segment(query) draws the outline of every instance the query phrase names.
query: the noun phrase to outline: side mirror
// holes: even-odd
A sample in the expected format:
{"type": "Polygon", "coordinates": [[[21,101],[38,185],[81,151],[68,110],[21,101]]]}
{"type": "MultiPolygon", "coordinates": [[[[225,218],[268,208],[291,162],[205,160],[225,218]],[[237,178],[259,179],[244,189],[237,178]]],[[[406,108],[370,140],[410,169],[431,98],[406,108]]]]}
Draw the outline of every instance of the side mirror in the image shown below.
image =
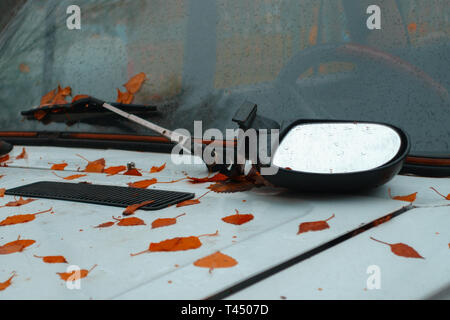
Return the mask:
{"type": "Polygon", "coordinates": [[[303,191],[326,192],[345,192],[371,188],[386,183],[399,173],[410,149],[410,144],[407,136],[401,129],[386,124],[366,122],[354,122],[327,120],[299,120],[290,125],[280,136],[280,142],[278,147],[272,154],[272,166],[278,167],[278,172],[274,175],[263,176],[274,185],[303,191]]]}

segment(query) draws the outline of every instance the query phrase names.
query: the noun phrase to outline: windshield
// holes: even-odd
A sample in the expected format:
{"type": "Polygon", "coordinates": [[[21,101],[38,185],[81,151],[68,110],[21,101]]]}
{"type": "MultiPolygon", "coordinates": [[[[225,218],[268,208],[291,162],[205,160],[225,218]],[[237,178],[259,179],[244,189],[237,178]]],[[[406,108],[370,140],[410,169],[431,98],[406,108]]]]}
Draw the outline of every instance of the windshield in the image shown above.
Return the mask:
{"type": "Polygon", "coordinates": [[[193,131],[193,120],[201,120],[204,128],[234,128],[231,118],[244,100],[258,103],[258,113],[276,120],[284,126],[299,118],[377,121],[393,124],[404,129],[412,139],[412,154],[450,156],[450,109],[448,101],[450,53],[449,0],[413,0],[381,1],[381,29],[369,30],[367,9],[373,1],[331,0],[198,0],[194,1],[172,0],[110,0],[42,1],[4,1],[0,6],[3,13],[0,22],[0,81],[1,131],[53,131],[109,133],[155,135],[147,129],[118,118],[101,118],[73,123],[24,120],[20,112],[38,105],[43,95],[59,86],[72,88],[72,96],[83,94],[113,102],[117,100],[117,89],[124,91],[123,85],[133,76],[142,72],[148,77],[132,103],[158,106],[158,111],[140,115],[170,129],[186,128],[193,131]],[[69,29],[67,7],[77,5],[81,11],[80,29],[69,29]]]}

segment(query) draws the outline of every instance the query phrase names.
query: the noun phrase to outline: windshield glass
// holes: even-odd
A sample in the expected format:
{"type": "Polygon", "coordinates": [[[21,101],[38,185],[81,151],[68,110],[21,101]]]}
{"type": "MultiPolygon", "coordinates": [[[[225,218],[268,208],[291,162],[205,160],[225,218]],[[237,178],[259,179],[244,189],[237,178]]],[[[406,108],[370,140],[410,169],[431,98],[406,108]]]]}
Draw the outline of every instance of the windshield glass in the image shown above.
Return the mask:
{"type": "Polygon", "coordinates": [[[117,89],[124,91],[123,85],[133,76],[142,72],[146,74],[147,79],[132,103],[158,106],[159,113],[150,112],[139,115],[170,129],[185,128],[193,131],[193,120],[201,120],[204,128],[236,128],[230,119],[245,99],[257,103],[259,114],[276,120],[284,126],[299,118],[313,118],[386,122],[403,128],[412,138],[412,154],[450,156],[450,109],[448,101],[450,53],[449,0],[392,0],[379,1],[381,9],[381,29],[368,29],[367,21],[371,15],[366,12],[372,1],[334,0],[149,0],[1,1],[2,17],[0,21],[0,81],[1,131],[53,131],[155,135],[148,130],[124,119],[99,116],[76,123],[25,121],[20,112],[39,105],[43,95],[58,87],[72,87],[72,96],[83,94],[113,102],[117,100],[117,89]],[[68,6],[76,4],[81,10],[80,29],[68,29],[68,6]]]}

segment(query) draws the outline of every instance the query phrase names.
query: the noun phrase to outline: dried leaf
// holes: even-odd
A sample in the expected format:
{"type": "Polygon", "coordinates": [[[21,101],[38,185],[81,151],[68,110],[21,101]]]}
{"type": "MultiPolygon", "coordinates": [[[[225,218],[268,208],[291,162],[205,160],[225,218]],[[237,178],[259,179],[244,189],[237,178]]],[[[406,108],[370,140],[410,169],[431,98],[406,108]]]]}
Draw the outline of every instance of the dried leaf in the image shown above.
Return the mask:
{"type": "Polygon", "coordinates": [[[80,155],[76,155],[79,157],[88,162],[88,164],[84,170],[83,169],[84,172],[93,173],[103,173],[105,166],[105,159],[103,158],[93,161],[90,161],[80,155]]]}
{"type": "Polygon", "coordinates": [[[128,92],[121,92],[118,88],[117,90],[118,96],[116,102],[119,103],[126,104],[130,104],[132,103],[134,99],[134,95],[128,92]]]}
{"type": "Polygon", "coordinates": [[[114,222],[105,222],[107,223],[103,223],[93,228],[107,228],[112,226],[116,223],[114,222]]]}
{"type": "Polygon", "coordinates": [[[29,158],[28,157],[27,152],[26,154],[26,150],[27,149],[23,148],[21,154],[16,157],[16,160],[25,159],[29,158]]]}
{"type": "Polygon", "coordinates": [[[205,183],[212,182],[225,181],[229,179],[229,177],[223,174],[219,173],[212,177],[198,178],[188,177],[190,183],[195,184],[205,183]]]}
{"type": "Polygon", "coordinates": [[[69,273],[57,273],[63,281],[75,281],[81,279],[82,279],[88,276],[90,272],[91,272],[98,266],[96,265],[95,265],[89,270],[82,269],[78,271],[80,272],[74,271],[73,271],[69,273]]]}
{"type": "Polygon", "coordinates": [[[389,246],[391,247],[391,250],[395,255],[404,257],[409,258],[417,258],[424,259],[415,249],[407,245],[402,243],[390,244],[370,237],[370,239],[389,246]]]}
{"type": "Polygon", "coordinates": [[[43,260],[44,263],[51,264],[55,264],[68,263],[65,258],[64,256],[45,256],[43,257],[35,255],[33,256],[35,257],[43,260]]]}
{"type": "Polygon", "coordinates": [[[251,190],[254,186],[254,184],[248,181],[220,181],[210,186],[207,188],[213,191],[213,192],[220,193],[233,193],[246,191],[251,190]]]}
{"type": "Polygon", "coordinates": [[[230,224],[239,225],[245,224],[254,219],[254,216],[251,214],[239,214],[239,212],[238,210],[234,210],[236,211],[236,214],[221,219],[225,222],[230,224]]]}
{"type": "Polygon", "coordinates": [[[5,188],[0,188],[0,197],[4,197],[6,190],[5,188]]]}
{"type": "Polygon", "coordinates": [[[230,268],[236,266],[238,263],[235,259],[227,255],[220,253],[222,252],[217,252],[213,254],[198,260],[194,262],[195,266],[204,268],[208,268],[211,273],[213,269],[220,268],[230,268]]]}
{"type": "Polygon", "coordinates": [[[305,233],[311,231],[319,231],[330,228],[329,224],[327,222],[336,217],[335,216],[334,213],[331,217],[326,220],[321,221],[309,222],[301,223],[299,226],[299,230],[297,234],[300,234],[305,233]]]}
{"type": "Polygon", "coordinates": [[[154,200],[148,200],[150,201],[145,201],[141,203],[137,204],[134,204],[129,206],[124,210],[123,214],[124,216],[128,216],[133,214],[139,209],[145,206],[154,202],[156,201],[154,200]]]}
{"type": "Polygon", "coordinates": [[[113,217],[113,219],[119,221],[118,226],[137,226],[146,225],[144,221],[143,220],[136,217],[125,218],[121,219],[113,217]]]}
{"type": "Polygon", "coordinates": [[[6,245],[0,246],[0,255],[13,254],[11,253],[21,252],[26,248],[32,245],[36,242],[33,240],[20,240],[20,235],[18,239],[18,240],[11,242],[4,244],[6,245]]]}
{"type": "Polygon", "coordinates": [[[181,217],[186,215],[186,213],[184,213],[174,218],[165,218],[157,219],[152,222],[152,229],[154,229],[168,226],[173,225],[177,223],[177,219],[181,217]]]}
{"type": "Polygon", "coordinates": [[[135,256],[150,252],[169,252],[190,250],[199,248],[202,244],[199,238],[207,236],[218,236],[218,231],[214,234],[208,234],[199,236],[181,237],[165,240],[161,242],[157,243],[150,243],[149,248],[141,252],[134,254],[130,254],[131,256],[135,256]]]}
{"type": "Polygon", "coordinates": [[[80,95],[76,95],[72,100],[72,104],[73,103],[77,101],[82,99],[89,98],[89,95],[85,95],[81,94],[80,95]]]}
{"type": "Polygon", "coordinates": [[[207,192],[197,199],[188,200],[181,202],[176,205],[176,207],[181,207],[193,205],[200,204],[200,199],[202,198],[210,192],[212,191],[209,191],[207,192]]]}
{"type": "Polygon", "coordinates": [[[394,196],[394,198],[391,194],[391,190],[389,189],[388,188],[388,193],[391,199],[392,198],[394,200],[410,202],[412,203],[413,202],[416,200],[417,192],[409,195],[403,196],[394,196]]]}
{"type": "Polygon", "coordinates": [[[153,178],[155,179],[145,180],[144,180],[132,183],[128,183],[128,186],[134,188],[138,188],[145,189],[152,185],[157,183],[158,182],[157,179],[153,178]]]}
{"type": "Polygon", "coordinates": [[[5,155],[1,157],[0,158],[0,163],[4,164],[3,163],[8,161],[9,159],[10,161],[10,157],[7,153],[7,155],[5,155]]]}
{"type": "Polygon", "coordinates": [[[57,175],[54,171],[53,173],[54,175],[65,180],[71,181],[84,177],[88,176],[84,174],[69,175],[71,176],[64,177],[57,175]]]}
{"type": "Polygon", "coordinates": [[[56,89],[52,90],[46,94],[41,98],[40,106],[42,106],[49,105],[54,98],[56,94],[56,89]]]}
{"type": "Polygon", "coordinates": [[[56,94],[53,98],[49,104],[52,105],[60,105],[67,104],[67,102],[65,99],[66,97],[71,95],[71,88],[69,87],[67,87],[63,89],[58,84],[58,89],[56,94]]]}
{"type": "Polygon", "coordinates": [[[51,168],[49,169],[56,171],[62,171],[69,165],[66,163],[63,163],[59,164],[53,164],[51,168]]]}
{"type": "Polygon", "coordinates": [[[164,170],[166,166],[166,164],[165,162],[162,166],[158,167],[153,166],[150,171],[150,173],[156,173],[160,172],[164,170]]]}
{"type": "Polygon", "coordinates": [[[5,205],[2,207],[18,207],[24,205],[25,205],[31,202],[36,201],[36,199],[24,199],[21,197],[20,196],[19,200],[14,201],[10,202],[9,202],[5,205]]]}
{"type": "Polygon", "coordinates": [[[6,289],[12,284],[12,280],[16,275],[14,272],[13,274],[9,279],[4,282],[0,283],[0,291],[4,291],[6,289]]]}
{"type": "Polygon", "coordinates": [[[28,73],[30,72],[30,68],[27,64],[23,63],[22,63],[19,65],[19,69],[21,73],[28,73]]]}
{"type": "Polygon", "coordinates": [[[11,216],[7,217],[7,218],[0,222],[0,227],[3,226],[21,224],[33,221],[35,219],[36,215],[47,213],[49,212],[53,214],[53,208],[51,208],[51,209],[32,214],[19,215],[11,216]]]}
{"type": "Polygon", "coordinates": [[[105,168],[104,173],[108,174],[108,176],[112,176],[117,174],[121,172],[126,170],[128,168],[125,166],[117,166],[113,167],[105,168]]]}
{"type": "Polygon", "coordinates": [[[40,121],[41,120],[47,115],[47,112],[43,110],[38,110],[33,113],[33,114],[36,120],[40,121]]]}
{"type": "Polygon", "coordinates": [[[146,74],[142,72],[132,77],[124,86],[130,94],[136,94],[141,88],[143,84],[146,79],[146,74]]]}
{"type": "Polygon", "coordinates": [[[133,169],[130,169],[122,175],[135,176],[142,176],[142,175],[139,171],[139,170],[135,168],[131,168],[133,169]]]}
{"type": "Polygon", "coordinates": [[[432,187],[429,188],[431,189],[436,192],[436,193],[444,198],[444,199],[449,200],[450,200],[450,194],[449,194],[446,196],[445,196],[434,188],[432,187]]]}

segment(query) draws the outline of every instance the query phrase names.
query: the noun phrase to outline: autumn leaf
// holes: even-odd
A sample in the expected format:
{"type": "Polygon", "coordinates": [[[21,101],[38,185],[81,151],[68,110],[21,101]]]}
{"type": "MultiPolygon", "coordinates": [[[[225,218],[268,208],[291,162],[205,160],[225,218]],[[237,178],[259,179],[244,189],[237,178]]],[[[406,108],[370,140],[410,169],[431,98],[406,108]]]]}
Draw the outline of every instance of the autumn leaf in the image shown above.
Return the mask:
{"type": "Polygon", "coordinates": [[[449,200],[450,200],[450,194],[449,194],[446,196],[445,196],[434,188],[432,187],[429,188],[431,189],[436,192],[436,193],[444,198],[444,199],[449,200]]]}
{"type": "Polygon", "coordinates": [[[65,258],[64,256],[45,256],[43,257],[35,255],[33,256],[35,257],[43,260],[44,263],[51,264],[55,264],[68,263],[65,258]]]}
{"type": "Polygon", "coordinates": [[[59,164],[53,164],[51,168],[49,169],[56,171],[62,171],[69,165],[66,163],[63,163],[59,164]]]}
{"type": "Polygon", "coordinates": [[[0,246],[0,255],[13,254],[11,253],[21,252],[26,248],[34,244],[36,242],[33,240],[20,240],[20,235],[18,239],[18,240],[11,242],[4,244],[6,245],[0,246]]]}
{"type": "Polygon", "coordinates": [[[1,157],[0,158],[0,162],[3,166],[4,164],[4,163],[10,160],[10,156],[8,155],[9,154],[5,155],[1,157]]]}
{"type": "Polygon", "coordinates": [[[54,171],[53,173],[54,175],[65,180],[71,181],[84,177],[88,176],[84,174],[69,175],[71,176],[64,177],[57,175],[54,171]]]}
{"type": "Polygon", "coordinates": [[[73,103],[77,101],[82,99],[89,98],[89,95],[79,94],[81,95],[77,95],[72,99],[72,103],[73,103]]]}
{"type": "Polygon", "coordinates": [[[132,183],[128,183],[128,186],[134,188],[138,188],[145,189],[152,185],[157,183],[158,182],[156,178],[148,180],[144,180],[132,183]]]}
{"type": "Polygon", "coordinates": [[[330,228],[329,224],[327,222],[336,217],[335,216],[334,213],[331,217],[326,220],[321,221],[309,222],[301,223],[299,226],[299,230],[297,234],[300,234],[305,233],[311,231],[319,231],[330,228]]]}
{"type": "Polygon", "coordinates": [[[21,154],[16,157],[16,160],[25,159],[29,158],[28,157],[27,152],[26,154],[26,150],[27,149],[23,148],[21,154]]]}
{"type": "Polygon", "coordinates": [[[5,188],[0,188],[0,197],[4,197],[6,190],[5,188]]]}
{"type": "Polygon", "coordinates": [[[150,173],[156,173],[160,172],[164,170],[166,166],[166,163],[163,164],[163,165],[159,167],[153,166],[150,171],[150,173]]]}
{"type": "Polygon", "coordinates": [[[56,94],[56,89],[52,90],[46,94],[41,98],[40,106],[42,106],[49,105],[54,98],[56,94]]]}
{"type": "Polygon", "coordinates": [[[77,154],[77,156],[88,162],[88,164],[84,170],[83,169],[84,172],[93,173],[103,173],[105,166],[105,159],[103,158],[93,161],[90,161],[82,156],[77,154]]]}
{"type": "Polygon", "coordinates": [[[135,176],[142,176],[142,175],[139,171],[139,170],[135,168],[132,168],[128,170],[122,175],[135,176]]]}
{"type": "Polygon", "coordinates": [[[176,205],[176,207],[181,207],[193,205],[200,204],[200,199],[202,198],[210,192],[212,191],[209,191],[207,192],[197,199],[188,200],[181,202],[176,205]]]}
{"type": "Polygon", "coordinates": [[[4,220],[0,222],[0,227],[3,226],[21,224],[33,221],[35,219],[36,215],[47,213],[49,212],[53,214],[53,208],[51,208],[51,209],[32,214],[19,215],[11,216],[8,217],[4,220]]]}
{"type": "Polygon", "coordinates": [[[227,255],[221,253],[221,252],[217,252],[213,254],[198,260],[194,262],[195,266],[204,268],[208,268],[210,273],[211,273],[213,269],[220,268],[230,268],[236,266],[238,263],[235,259],[227,255]]]}
{"type": "Polygon", "coordinates": [[[128,168],[125,166],[117,166],[113,167],[105,168],[104,173],[108,174],[108,176],[112,176],[117,174],[121,172],[126,170],[128,168]]]}
{"type": "Polygon", "coordinates": [[[417,192],[409,195],[403,196],[394,196],[394,198],[391,194],[391,190],[389,188],[388,191],[389,197],[393,199],[394,200],[410,202],[412,203],[413,202],[416,200],[417,192]]]}
{"type": "Polygon", "coordinates": [[[136,217],[125,218],[121,219],[113,217],[113,219],[119,221],[118,226],[137,226],[146,225],[144,221],[143,220],[136,217]]]}
{"type": "Polygon", "coordinates": [[[132,103],[134,99],[134,95],[128,92],[121,92],[118,88],[117,90],[118,96],[116,102],[119,103],[126,104],[130,104],[132,103]]]}
{"type": "Polygon", "coordinates": [[[134,204],[129,206],[124,210],[123,214],[124,216],[128,216],[133,214],[139,209],[145,206],[154,202],[156,201],[154,200],[148,200],[150,201],[145,201],[141,203],[137,204],[134,204]]]}
{"type": "Polygon", "coordinates": [[[190,183],[195,184],[205,183],[212,182],[225,181],[229,179],[229,177],[223,174],[219,173],[212,177],[198,178],[188,177],[190,183]]]}
{"type": "Polygon", "coordinates": [[[136,94],[141,88],[143,84],[146,79],[146,74],[142,72],[132,77],[124,86],[130,94],[136,94]]]}
{"type": "Polygon", "coordinates": [[[98,266],[96,265],[95,265],[89,270],[82,269],[77,272],[78,271],[73,271],[69,273],[57,273],[63,281],[75,281],[81,279],[82,279],[88,276],[90,272],[91,272],[98,266]]]}
{"type": "Polygon", "coordinates": [[[247,181],[220,181],[210,186],[207,188],[214,192],[219,193],[233,193],[246,191],[251,190],[254,186],[255,185],[251,182],[247,181]]]}
{"type": "Polygon", "coordinates": [[[17,275],[13,272],[12,276],[7,280],[4,282],[0,283],[0,291],[4,291],[6,289],[12,284],[12,279],[17,275]]]}
{"type": "Polygon", "coordinates": [[[43,119],[47,114],[47,112],[43,110],[38,110],[33,113],[33,114],[36,120],[40,120],[39,121],[43,119]]]}
{"type": "Polygon", "coordinates": [[[239,212],[238,210],[234,210],[236,211],[236,214],[221,219],[225,222],[230,224],[239,225],[245,224],[254,219],[254,216],[251,214],[239,214],[239,212]]]}
{"type": "Polygon", "coordinates": [[[131,256],[135,256],[150,252],[168,252],[183,251],[195,249],[199,248],[202,244],[200,240],[201,237],[209,237],[218,235],[218,231],[214,234],[207,234],[199,236],[181,237],[165,240],[161,242],[155,243],[150,243],[149,248],[141,252],[134,254],[130,254],[131,256]]]}
{"type": "Polygon", "coordinates": [[[370,237],[370,239],[389,246],[391,247],[391,250],[395,255],[404,257],[409,258],[417,258],[424,259],[416,250],[411,247],[407,245],[402,243],[390,244],[370,237]]]}
{"type": "Polygon", "coordinates": [[[186,213],[184,213],[174,218],[165,218],[157,219],[152,222],[152,229],[154,229],[168,226],[173,225],[177,223],[177,219],[181,217],[186,215],[186,213]]]}
{"type": "Polygon", "coordinates": [[[71,88],[69,87],[62,89],[59,84],[58,87],[56,94],[53,98],[49,104],[52,105],[58,105],[67,104],[67,102],[65,99],[66,97],[71,95],[71,88]]]}
{"type": "Polygon", "coordinates": [[[1,207],[18,207],[24,205],[25,205],[31,202],[36,201],[36,199],[24,199],[21,197],[20,196],[19,200],[14,201],[10,202],[1,207]]]}
{"type": "Polygon", "coordinates": [[[103,223],[93,228],[107,228],[112,226],[116,223],[114,222],[105,222],[107,223],[103,223]]]}

